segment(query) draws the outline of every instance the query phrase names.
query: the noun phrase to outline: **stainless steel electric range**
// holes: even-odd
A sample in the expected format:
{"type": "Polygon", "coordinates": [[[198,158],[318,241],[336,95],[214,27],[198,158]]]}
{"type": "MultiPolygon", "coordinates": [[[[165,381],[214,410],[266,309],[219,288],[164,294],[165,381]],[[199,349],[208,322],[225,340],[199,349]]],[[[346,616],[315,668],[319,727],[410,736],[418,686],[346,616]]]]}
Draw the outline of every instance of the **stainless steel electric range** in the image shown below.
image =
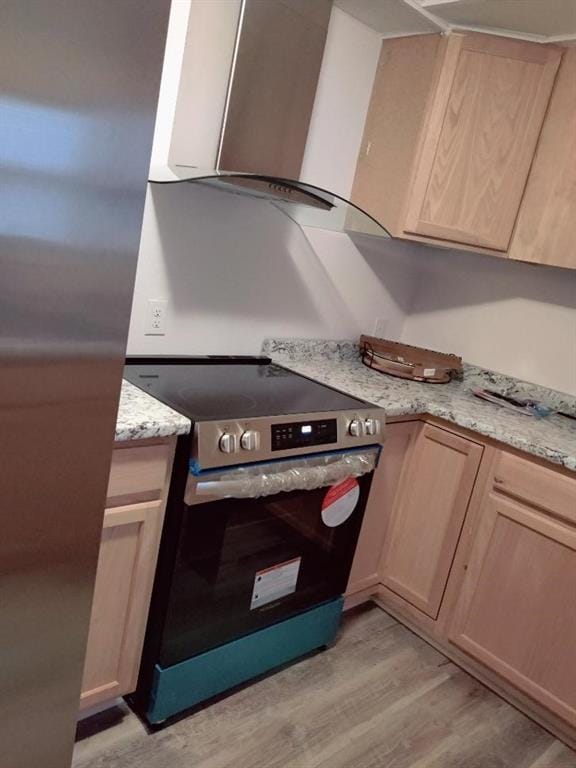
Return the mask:
{"type": "Polygon", "coordinates": [[[130,703],[154,725],[259,675],[333,642],[338,628],[346,585],[383,436],[384,422],[382,410],[296,374],[263,358],[134,358],[127,361],[124,378],[193,420],[192,435],[179,438],[137,692],[130,703]]]}

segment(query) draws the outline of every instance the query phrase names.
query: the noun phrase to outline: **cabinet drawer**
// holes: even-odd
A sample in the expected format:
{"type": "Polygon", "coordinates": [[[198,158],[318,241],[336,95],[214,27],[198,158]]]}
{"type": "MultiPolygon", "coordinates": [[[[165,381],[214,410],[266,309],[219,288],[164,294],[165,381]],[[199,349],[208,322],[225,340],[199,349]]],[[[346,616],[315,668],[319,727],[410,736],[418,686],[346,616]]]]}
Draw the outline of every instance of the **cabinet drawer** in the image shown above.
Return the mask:
{"type": "Polygon", "coordinates": [[[542,466],[530,460],[524,459],[503,451],[499,456],[494,477],[494,485],[495,489],[539,507],[557,516],[564,518],[572,523],[576,524],[576,480],[556,471],[542,466]]]}
{"type": "Polygon", "coordinates": [[[107,508],[123,505],[156,500],[161,498],[166,479],[167,469],[170,456],[170,445],[166,444],[116,448],[113,454],[108,487],[106,504],[107,508]]]}

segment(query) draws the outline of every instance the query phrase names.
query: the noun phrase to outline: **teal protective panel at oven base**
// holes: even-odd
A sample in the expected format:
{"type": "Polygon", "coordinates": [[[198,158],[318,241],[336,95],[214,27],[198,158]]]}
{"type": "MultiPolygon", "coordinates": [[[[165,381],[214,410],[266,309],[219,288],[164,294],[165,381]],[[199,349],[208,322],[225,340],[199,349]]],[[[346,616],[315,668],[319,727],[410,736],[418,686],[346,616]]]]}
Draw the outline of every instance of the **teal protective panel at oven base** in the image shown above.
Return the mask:
{"type": "Polygon", "coordinates": [[[343,598],[338,598],[298,615],[235,640],[167,668],[156,665],[149,709],[146,716],[150,723],[157,724],[216,695],[334,641],[338,629],[343,608],[343,598]]]}

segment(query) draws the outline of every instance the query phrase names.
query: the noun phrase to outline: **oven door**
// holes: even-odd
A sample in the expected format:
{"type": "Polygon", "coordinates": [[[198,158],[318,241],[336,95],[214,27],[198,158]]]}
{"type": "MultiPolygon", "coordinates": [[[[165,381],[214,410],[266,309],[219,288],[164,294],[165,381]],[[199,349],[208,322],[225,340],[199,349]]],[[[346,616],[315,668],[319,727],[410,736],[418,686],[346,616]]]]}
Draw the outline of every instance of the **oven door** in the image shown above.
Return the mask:
{"type": "MultiPolygon", "coordinates": [[[[312,472],[293,471],[294,462],[276,462],[273,472],[263,472],[255,479],[256,487],[265,476],[269,495],[246,497],[246,481],[236,490],[244,498],[222,497],[218,494],[220,481],[223,493],[235,493],[229,479],[207,481],[207,487],[202,488],[203,480],[195,480],[196,492],[187,494],[180,525],[178,548],[171,580],[169,599],[162,635],[159,664],[166,667],[341,595],[345,591],[372,479],[372,470],[358,477],[327,473],[330,485],[308,488],[322,482],[322,472],[318,473],[313,456],[305,460],[312,472]],[[286,466],[292,478],[289,491],[271,492],[286,466]],[[201,496],[202,490],[211,492],[209,497],[201,496]]],[[[378,454],[375,450],[371,457],[372,467],[378,454]]]]}

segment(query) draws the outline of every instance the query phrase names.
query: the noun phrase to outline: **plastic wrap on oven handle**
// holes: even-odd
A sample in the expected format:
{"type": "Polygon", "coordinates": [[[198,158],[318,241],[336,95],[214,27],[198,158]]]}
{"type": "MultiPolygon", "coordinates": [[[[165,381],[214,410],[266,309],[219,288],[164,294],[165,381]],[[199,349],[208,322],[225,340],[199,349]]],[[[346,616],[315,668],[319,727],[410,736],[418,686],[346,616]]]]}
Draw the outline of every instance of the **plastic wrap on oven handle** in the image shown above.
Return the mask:
{"type": "Polygon", "coordinates": [[[186,496],[187,504],[191,501],[190,496],[216,496],[222,498],[254,498],[298,490],[311,490],[333,485],[350,477],[358,477],[373,471],[377,463],[379,452],[378,447],[363,451],[321,456],[313,456],[268,464],[250,465],[233,469],[211,476],[210,480],[199,480],[190,476],[186,496]]]}

